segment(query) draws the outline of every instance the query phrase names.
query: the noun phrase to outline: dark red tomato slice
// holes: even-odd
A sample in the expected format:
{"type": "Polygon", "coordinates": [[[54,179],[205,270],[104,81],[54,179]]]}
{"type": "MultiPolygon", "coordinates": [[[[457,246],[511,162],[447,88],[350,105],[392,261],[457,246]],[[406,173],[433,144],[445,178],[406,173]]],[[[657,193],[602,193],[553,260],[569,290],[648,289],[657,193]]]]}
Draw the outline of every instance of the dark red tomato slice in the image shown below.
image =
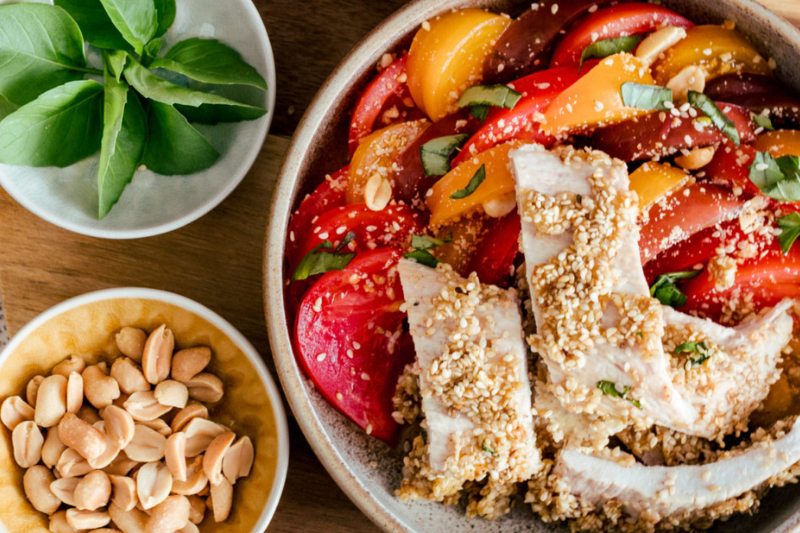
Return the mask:
{"type": "Polygon", "coordinates": [[[774,77],[769,75],[757,74],[742,72],[734,72],[721,75],[713,78],[706,83],[703,91],[706,95],[715,100],[726,101],[732,97],[777,92],[790,92],[774,77]]]}
{"type": "Polygon", "coordinates": [[[521,230],[521,220],[515,209],[513,212],[501,218],[489,219],[482,236],[466,265],[462,270],[462,274],[467,276],[472,272],[476,272],[481,282],[505,287],[509,286],[512,279],[511,268],[519,252],[519,238],[521,230]]]}
{"type": "Polygon", "coordinates": [[[399,377],[405,365],[414,359],[413,344],[403,337],[410,337],[404,329],[405,312],[399,310],[404,301],[401,283],[395,267],[404,252],[394,248],[382,248],[360,253],[344,270],[325,273],[307,294],[299,308],[295,326],[295,339],[297,359],[320,393],[330,404],[372,435],[391,444],[397,441],[399,427],[392,417],[392,397],[399,377]]]}
{"type": "MultiPolygon", "coordinates": [[[[668,156],[686,148],[700,147],[720,143],[733,145],[721,131],[712,125],[706,127],[701,131],[695,130],[694,121],[689,119],[679,119],[663,111],[649,114],[595,130],[591,138],[591,145],[595,148],[606,152],[625,161],[633,161],[668,156]]],[[[742,144],[755,141],[755,127],[749,111],[739,106],[725,103],[717,103],[720,109],[735,123],[742,144]]]]}
{"type": "Polygon", "coordinates": [[[478,153],[485,151],[496,145],[512,139],[530,140],[548,146],[554,142],[554,138],[543,133],[534,117],[542,113],[555,97],[579,79],[580,75],[589,71],[591,67],[587,65],[579,75],[577,67],[551,69],[535,73],[509,84],[512,88],[524,95],[512,109],[493,109],[479,130],[467,142],[451,164],[454,167],[478,153]]]}
{"type": "Polygon", "coordinates": [[[575,65],[579,64],[584,49],[596,41],[650,32],[663,27],[674,27],[689,28],[695,25],[691,21],[664,7],[647,3],[632,3],[611,6],[601,9],[593,13],[570,29],[555,50],[550,64],[551,68],[560,66],[575,65]]]}
{"type": "Polygon", "coordinates": [[[714,78],[707,83],[703,92],[713,99],[742,106],[757,114],[763,114],[766,110],[775,128],[795,128],[800,126],[800,102],[785,85],[772,76],[747,73],[729,73],[714,78]]]}
{"type": "Polygon", "coordinates": [[[646,264],[662,252],[700,231],[736,216],[747,199],[735,196],[727,187],[706,183],[698,182],[673,193],[666,201],[657,203],[650,208],[647,219],[641,229],[639,242],[642,264],[646,264]]]}
{"type": "Polygon", "coordinates": [[[715,183],[726,184],[732,188],[739,187],[746,196],[751,197],[760,193],[759,189],[749,178],[749,168],[755,156],[755,149],[749,145],[743,145],[739,148],[729,144],[716,150],[711,162],[702,169],[709,180],[715,183]]]}
{"type": "Polygon", "coordinates": [[[389,125],[395,121],[405,121],[423,117],[422,113],[417,110],[417,114],[409,117],[409,111],[416,110],[411,94],[406,82],[406,66],[408,55],[397,59],[375,77],[365,90],[356,106],[351,123],[348,142],[350,155],[352,157],[361,140],[372,132],[381,114],[396,107],[397,113],[392,114],[391,120],[381,124],[381,127],[389,125]]]}
{"type": "Polygon", "coordinates": [[[538,71],[548,68],[550,54],[556,41],[563,29],[587,13],[610,3],[615,0],[544,0],[537,3],[508,26],[497,41],[484,66],[484,83],[488,84],[507,83],[538,71]]]}

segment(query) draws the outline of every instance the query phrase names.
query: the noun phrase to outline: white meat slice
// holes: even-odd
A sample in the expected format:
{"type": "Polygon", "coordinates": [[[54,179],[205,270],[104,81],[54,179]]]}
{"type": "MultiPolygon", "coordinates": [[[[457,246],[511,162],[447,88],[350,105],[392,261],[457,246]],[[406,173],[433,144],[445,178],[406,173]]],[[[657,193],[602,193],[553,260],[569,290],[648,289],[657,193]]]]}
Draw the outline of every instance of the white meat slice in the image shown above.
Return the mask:
{"type": "Polygon", "coordinates": [[[795,424],[791,431],[777,440],[757,442],[742,453],[706,465],[658,466],[646,466],[639,463],[628,466],[606,459],[571,450],[562,451],[553,472],[566,482],[572,494],[593,505],[600,505],[615,497],[622,505],[625,512],[636,519],[643,512],[657,513],[663,518],[686,512],[705,508],[738,496],[760,486],[770,478],[800,461],[800,424],[795,424]]]}
{"type": "MultiPolygon", "coordinates": [[[[453,286],[454,281],[469,288],[469,283],[443,265],[435,269],[404,259],[399,262],[398,269],[403,287],[411,332],[415,345],[418,364],[421,370],[419,378],[423,412],[426,419],[429,462],[432,469],[441,471],[457,451],[454,443],[457,437],[479,428],[465,412],[448,407],[432,389],[426,375],[434,364],[438,365],[446,346],[451,343],[451,330],[462,318],[437,315],[437,305],[446,289],[453,286]]],[[[502,358],[511,365],[519,385],[513,393],[512,410],[522,430],[522,435],[507,436],[518,441],[513,446],[517,457],[507,468],[513,468],[513,463],[528,464],[519,473],[519,481],[527,479],[541,464],[533,428],[530,388],[527,369],[527,348],[523,339],[519,302],[514,289],[502,290],[493,286],[492,293],[497,297],[491,302],[479,302],[472,316],[480,322],[480,330],[470,339],[477,342],[479,337],[486,338],[493,351],[481,367],[474,370],[477,374],[502,358]]]]}

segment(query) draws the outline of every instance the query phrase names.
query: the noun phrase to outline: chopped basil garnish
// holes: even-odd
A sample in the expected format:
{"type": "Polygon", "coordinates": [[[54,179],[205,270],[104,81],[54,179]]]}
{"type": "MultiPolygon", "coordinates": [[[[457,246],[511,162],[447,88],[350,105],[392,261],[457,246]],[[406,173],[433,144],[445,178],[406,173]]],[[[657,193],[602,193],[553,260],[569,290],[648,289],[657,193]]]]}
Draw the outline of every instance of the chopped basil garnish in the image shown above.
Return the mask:
{"type": "Polygon", "coordinates": [[[435,268],[441,261],[432,255],[429,251],[425,250],[415,250],[404,254],[405,258],[413,260],[423,265],[431,268],[435,268]]]}
{"type": "Polygon", "coordinates": [[[767,152],[757,152],[749,169],[749,178],[759,188],[761,193],[766,196],[782,202],[795,202],[800,201],[800,157],[788,155],[775,159],[767,152]]]}
{"type": "Polygon", "coordinates": [[[428,438],[427,431],[424,427],[420,427],[420,430],[424,445],[425,444],[427,444],[428,438]]]}
{"type": "Polygon", "coordinates": [[[426,176],[442,176],[446,174],[450,171],[450,159],[452,155],[466,140],[470,136],[467,134],[459,134],[455,135],[447,136],[432,139],[420,147],[420,155],[424,172],[426,176]]]}
{"type": "Polygon", "coordinates": [[[769,131],[773,131],[774,127],[772,123],[770,118],[767,116],[751,113],[752,119],[757,126],[769,131]]]}
{"type": "Polygon", "coordinates": [[[300,262],[297,266],[292,276],[292,281],[303,280],[313,275],[342,270],[352,261],[356,254],[352,253],[344,254],[332,252],[320,251],[323,250],[332,250],[332,244],[328,239],[311,250],[300,262]]]}
{"type": "Polygon", "coordinates": [[[731,140],[736,146],[740,146],[740,138],[734,122],[720,110],[710,97],[704,94],[696,91],[688,90],[688,101],[690,105],[706,114],[717,128],[731,140]]]}
{"type": "Polygon", "coordinates": [[[672,102],[673,96],[672,90],[661,86],[640,84],[633,82],[626,82],[621,85],[620,90],[623,103],[625,106],[643,109],[662,110],[666,110],[665,102],[672,102]]]}
{"type": "Polygon", "coordinates": [[[791,247],[800,234],[800,214],[796,212],[777,218],[777,224],[782,231],[778,238],[782,252],[787,255],[791,247]]]}
{"type": "Polygon", "coordinates": [[[513,109],[522,96],[520,93],[504,85],[495,85],[491,86],[477,85],[468,88],[462,95],[457,104],[459,108],[471,107],[471,114],[481,121],[485,120],[490,106],[493,107],[513,109]]]}
{"type": "Polygon", "coordinates": [[[596,41],[585,48],[582,53],[580,63],[581,67],[586,60],[593,59],[602,59],[618,53],[627,52],[632,52],[644,37],[640,35],[627,36],[596,41]]]}
{"type": "Polygon", "coordinates": [[[470,114],[474,117],[481,122],[485,121],[488,116],[489,111],[491,106],[485,105],[477,105],[470,108],[470,114]]]}
{"type": "Polygon", "coordinates": [[[348,231],[344,238],[337,246],[334,251],[338,253],[342,250],[352,242],[356,236],[354,232],[348,231]]]}
{"type": "Polygon", "coordinates": [[[660,301],[663,305],[667,305],[673,307],[679,307],[685,305],[688,298],[675,285],[674,281],[694,278],[701,273],[698,269],[690,271],[683,271],[659,275],[653,284],[650,288],[650,295],[660,301]]]}
{"type": "Polygon", "coordinates": [[[483,451],[489,453],[493,455],[497,453],[493,448],[487,444],[485,438],[481,446],[483,451]]]}
{"type": "Polygon", "coordinates": [[[426,250],[440,246],[447,243],[450,243],[454,240],[451,232],[442,239],[440,239],[424,235],[412,235],[411,246],[417,250],[426,250]]]}
{"type": "Polygon", "coordinates": [[[704,342],[690,342],[692,341],[683,343],[676,347],[673,353],[676,355],[683,353],[693,353],[698,355],[695,357],[690,357],[691,365],[700,365],[710,358],[710,355],[704,342]]]}
{"type": "Polygon", "coordinates": [[[641,403],[637,400],[633,399],[629,395],[632,389],[630,386],[624,386],[622,393],[617,389],[615,383],[603,380],[597,382],[597,387],[602,391],[604,395],[608,395],[614,397],[623,399],[631,403],[639,409],[642,409],[641,403]]]}
{"type": "Polygon", "coordinates": [[[486,178],[485,165],[482,165],[476,172],[470,180],[468,184],[464,189],[458,190],[451,194],[450,198],[458,200],[463,199],[473,194],[476,190],[486,178]]]}

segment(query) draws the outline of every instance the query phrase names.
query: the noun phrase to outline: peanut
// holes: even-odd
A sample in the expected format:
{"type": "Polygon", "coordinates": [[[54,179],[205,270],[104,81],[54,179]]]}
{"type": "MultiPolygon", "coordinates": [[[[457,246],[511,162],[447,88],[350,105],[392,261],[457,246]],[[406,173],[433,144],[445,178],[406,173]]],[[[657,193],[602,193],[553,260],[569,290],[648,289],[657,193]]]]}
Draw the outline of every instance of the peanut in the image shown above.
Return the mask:
{"type": "Polygon", "coordinates": [[[71,448],[67,448],[62,453],[56,465],[58,472],[62,478],[79,477],[91,472],[93,469],[85,459],[76,451],[71,448]]]}
{"type": "Polygon", "coordinates": [[[117,456],[108,466],[103,469],[103,471],[110,475],[126,476],[136,467],[141,463],[130,459],[125,452],[121,452],[117,456]]]}
{"type": "Polygon", "coordinates": [[[696,170],[701,168],[710,163],[714,156],[715,152],[714,146],[707,146],[709,147],[696,148],[692,149],[687,155],[681,155],[674,158],[675,163],[682,168],[689,170],[696,170]]]}
{"type": "Polygon", "coordinates": [[[77,417],[91,425],[93,425],[102,419],[96,409],[89,405],[84,405],[77,413],[77,417]]]}
{"type": "Polygon", "coordinates": [[[195,457],[203,453],[217,436],[226,432],[226,429],[220,425],[202,418],[195,418],[188,423],[184,430],[187,438],[186,449],[186,457],[195,457]]]}
{"type": "Polygon", "coordinates": [[[29,468],[40,462],[44,439],[38,426],[32,421],[26,421],[17,425],[12,433],[12,439],[14,458],[18,465],[23,468],[29,468]]]}
{"type": "Polygon", "coordinates": [[[79,481],[74,490],[74,497],[75,507],[80,510],[94,511],[108,504],[111,493],[111,483],[107,474],[99,470],[95,470],[87,475],[79,481]]]}
{"type": "Polygon", "coordinates": [[[222,480],[223,476],[222,471],[223,461],[226,453],[236,438],[235,434],[231,432],[226,432],[216,437],[209,445],[204,455],[203,462],[203,470],[211,485],[218,485],[222,480]]]}
{"type": "Polygon", "coordinates": [[[94,427],[100,431],[103,435],[105,440],[105,451],[97,458],[87,460],[92,467],[96,469],[102,469],[110,465],[117,456],[121,449],[111,438],[107,433],[105,427],[105,422],[101,421],[94,424],[94,427]]]}
{"type": "Polygon", "coordinates": [[[159,461],[154,461],[143,465],[139,470],[136,477],[137,493],[142,508],[146,510],[151,509],[166,499],[172,490],[173,482],[172,476],[164,463],[159,461]]]}
{"type": "Polygon", "coordinates": [[[62,443],[68,447],[76,451],[83,457],[88,460],[96,459],[102,455],[106,449],[106,441],[105,437],[101,431],[71,413],[67,413],[62,419],[58,427],[59,437],[62,443]]]}
{"type": "Polygon", "coordinates": [[[13,431],[20,423],[33,420],[35,412],[34,409],[19,396],[13,396],[6,399],[0,407],[0,419],[7,428],[13,431]]]}
{"type": "Polygon", "coordinates": [[[202,457],[197,457],[187,464],[186,481],[180,481],[174,480],[172,489],[173,493],[184,495],[196,495],[207,489],[208,480],[203,472],[202,463],[202,457]]]}
{"type": "Polygon", "coordinates": [[[252,443],[249,437],[246,436],[241,438],[227,450],[223,462],[223,472],[225,476],[231,484],[235,484],[238,478],[249,476],[254,460],[254,451],[252,443]]]}
{"type": "Polygon", "coordinates": [[[190,504],[190,512],[189,519],[192,524],[199,524],[204,520],[206,509],[206,505],[204,499],[195,495],[186,496],[190,504]]]}
{"type": "Polygon", "coordinates": [[[152,421],[166,414],[171,410],[170,406],[160,404],[156,398],[154,390],[153,391],[137,392],[131,395],[125,403],[125,408],[136,421],[152,421]]]}
{"type": "Polygon", "coordinates": [[[375,173],[369,178],[364,187],[364,196],[365,202],[368,208],[373,211],[381,211],[388,205],[392,197],[392,186],[390,181],[382,177],[380,173],[375,173]]]}
{"type": "Polygon", "coordinates": [[[169,437],[172,433],[171,427],[161,418],[157,418],[151,421],[143,421],[137,422],[153,430],[166,437],[169,437]]]}
{"type": "Polygon", "coordinates": [[[156,400],[162,405],[182,409],[185,407],[188,401],[188,388],[182,382],[171,380],[165,380],[157,385],[154,392],[156,400]]]}
{"type": "Polygon", "coordinates": [[[489,217],[496,218],[501,218],[507,215],[516,208],[516,193],[510,193],[502,196],[484,201],[482,205],[485,212],[489,217]]]}
{"type": "Polygon", "coordinates": [[[231,510],[233,493],[233,487],[223,476],[221,482],[216,485],[212,485],[210,490],[212,503],[212,509],[214,520],[218,523],[227,520],[231,510]]]}
{"type": "Polygon", "coordinates": [[[688,91],[693,90],[699,92],[703,92],[708,72],[701,66],[691,65],[684,68],[683,70],[668,81],[667,87],[673,91],[673,98],[676,103],[681,102],[685,102],[688,98],[688,91]]]}
{"type": "Polygon", "coordinates": [[[116,505],[126,512],[134,508],[138,502],[138,496],[136,490],[136,483],[132,478],[123,476],[111,475],[109,476],[112,487],[112,503],[116,505]]]}
{"type": "Polygon", "coordinates": [[[181,529],[176,532],[177,533],[199,533],[199,528],[195,524],[190,521],[181,529]]]}
{"type": "Polygon", "coordinates": [[[51,375],[63,375],[66,379],[72,372],[82,373],[85,367],[85,363],[82,358],[71,354],[68,358],[55,365],[51,372],[51,375]]]}
{"type": "Polygon", "coordinates": [[[213,403],[220,401],[224,394],[224,386],[221,380],[213,374],[207,373],[200,373],[185,383],[191,398],[202,402],[213,403]]]}
{"type": "Polygon", "coordinates": [[[83,380],[81,374],[73,371],[68,377],[66,393],[66,398],[67,412],[75,414],[79,411],[83,404],[84,388],[83,380]]]}
{"type": "Polygon", "coordinates": [[[105,423],[105,429],[109,438],[120,449],[124,449],[130,442],[134,436],[135,424],[133,419],[127,411],[116,406],[112,405],[105,408],[103,412],[103,420],[105,423]]]}
{"type": "Polygon", "coordinates": [[[84,382],[84,391],[86,398],[95,408],[100,409],[104,408],[112,404],[112,402],[120,396],[120,389],[117,381],[105,373],[100,365],[93,365],[87,367],[82,374],[84,382]]]}
{"type": "Polygon", "coordinates": [[[59,511],[54,514],[50,516],[49,527],[49,531],[52,533],[78,533],[76,529],[75,529],[67,523],[66,515],[66,511],[59,511]]]}
{"type": "Polygon", "coordinates": [[[191,380],[196,375],[203,371],[210,362],[212,355],[211,351],[208,347],[200,346],[179,351],[174,355],[172,363],[172,378],[177,381],[184,382],[191,380]]]}
{"type": "Polygon", "coordinates": [[[115,339],[118,348],[122,354],[137,362],[141,362],[147,337],[147,334],[141,329],[130,327],[123,327],[116,335],[115,339]]]}
{"type": "Polygon", "coordinates": [[[134,508],[126,511],[114,503],[109,506],[108,512],[115,525],[124,533],[145,533],[145,527],[148,519],[148,515],[138,509],[134,508]]]}
{"type": "Polygon", "coordinates": [[[154,430],[136,423],[133,438],[125,448],[125,452],[130,459],[141,462],[146,462],[159,461],[164,457],[166,441],[165,437],[154,430]]]}
{"type": "Polygon", "coordinates": [[[37,396],[34,419],[37,425],[41,427],[48,428],[55,426],[60,422],[61,418],[66,412],[66,404],[67,378],[59,374],[49,376],[42,381],[37,396]]]}
{"type": "Polygon", "coordinates": [[[58,427],[49,429],[42,448],[42,462],[49,468],[55,467],[64,451],[67,447],[63,444],[58,436],[58,427]]]}
{"type": "Polygon", "coordinates": [[[145,529],[146,533],[174,533],[178,530],[184,528],[189,521],[190,509],[190,504],[186,496],[176,495],[168,497],[162,502],[153,508],[145,529]]]}
{"type": "Polygon", "coordinates": [[[164,324],[150,334],[145,344],[142,361],[142,365],[145,377],[150,384],[156,384],[168,378],[170,373],[171,361],[174,348],[174,335],[164,324]]]}
{"type": "Polygon", "coordinates": [[[655,62],[664,51],[665,51],[687,36],[685,29],[677,27],[666,27],[652,33],[640,43],[636,50],[635,55],[644,62],[648,66],[655,62]]]}
{"type": "Polygon", "coordinates": [[[54,513],[62,502],[50,491],[50,485],[55,479],[51,471],[45,467],[40,465],[36,465],[27,469],[23,477],[23,487],[26,497],[37,511],[50,515],[54,513]]]}
{"type": "Polygon", "coordinates": [[[171,428],[173,432],[182,431],[189,422],[195,418],[199,418],[208,419],[209,415],[207,408],[203,405],[199,403],[191,403],[176,414],[171,424],[171,428]]]}
{"type": "Polygon", "coordinates": [[[170,436],[166,441],[165,454],[165,462],[172,475],[174,480],[179,481],[186,481],[186,458],[185,453],[187,440],[185,433],[179,432],[170,436]]]}
{"type": "Polygon", "coordinates": [[[54,481],[50,484],[50,490],[60,501],[69,506],[75,506],[75,501],[74,497],[75,489],[81,480],[80,478],[62,478],[54,481]]]}
{"type": "Polygon", "coordinates": [[[84,530],[101,528],[109,524],[110,520],[109,514],[104,511],[87,511],[75,509],[69,509],[66,513],[67,521],[69,525],[78,530],[84,530]]]}
{"type": "Polygon", "coordinates": [[[151,387],[138,365],[131,360],[125,357],[120,357],[114,361],[111,368],[110,375],[119,382],[120,390],[126,394],[130,395],[136,392],[140,392],[149,391],[151,387]]]}
{"type": "Polygon", "coordinates": [[[26,395],[27,403],[31,406],[35,406],[39,388],[45,377],[41,375],[37,375],[32,378],[28,383],[26,387],[26,395]]]}

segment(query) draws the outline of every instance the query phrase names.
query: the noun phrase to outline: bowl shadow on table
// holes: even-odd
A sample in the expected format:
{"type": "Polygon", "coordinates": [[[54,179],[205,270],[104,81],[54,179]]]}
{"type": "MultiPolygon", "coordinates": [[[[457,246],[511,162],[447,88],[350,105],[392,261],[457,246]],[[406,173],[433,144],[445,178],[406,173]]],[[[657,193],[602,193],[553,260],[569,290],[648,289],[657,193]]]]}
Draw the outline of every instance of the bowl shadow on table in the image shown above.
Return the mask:
{"type": "MultiPolygon", "coordinates": [[[[204,533],[245,533],[251,531],[260,519],[273,487],[278,459],[277,428],[268,394],[256,368],[231,339],[211,323],[189,311],[172,304],[155,300],[127,298],[88,303],[55,316],[31,333],[0,365],[0,400],[24,393],[27,382],[36,375],[47,374],[54,365],[72,354],[82,356],[89,364],[119,356],[113,335],[123,326],[132,326],[151,331],[162,324],[167,324],[175,334],[177,348],[205,345],[211,347],[214,356],[208,370],[223,379],[226,392],[221,402],[210,409],[211,418],[230,427],[239,436],[248,435],[255,445],[255,461],[250,477],[238,481],[234,487],[234,499],[230,518],[225,523],[215,524],[209,511],[199,529],[204,533]]],[[[12,533],[47,533],[48,521],[45,515],[34,510],[25,497],[22,488],[23,470],[14,463],[9,430],[2,428],[0,442],[0,501],[4,502],[0,522],[12,533]]]]}

